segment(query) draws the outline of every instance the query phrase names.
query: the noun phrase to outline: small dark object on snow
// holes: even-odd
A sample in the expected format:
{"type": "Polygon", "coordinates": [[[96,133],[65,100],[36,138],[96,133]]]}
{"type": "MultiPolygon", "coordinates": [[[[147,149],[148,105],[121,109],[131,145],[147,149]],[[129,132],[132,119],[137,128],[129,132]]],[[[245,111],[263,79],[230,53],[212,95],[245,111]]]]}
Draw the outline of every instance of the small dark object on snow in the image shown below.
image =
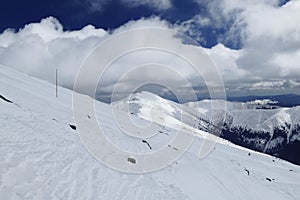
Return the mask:
{"type": "Polygon", "coordinates": [[[14,103],[12,101],[8,99],[1,95],[0,94],[0,98],[5,101],[9,103],[14,103]]]}
{"type": "Polygon", "coordinates": [[[268,180],[269,182],[273,181],[269,178],[266,178],[266,180],[268,180]]]}
{"type": "Polygon", "coordinates": [[[247,171],[248,177],[250,174],[249,170],[245,169],[246,173],[247,171]]]}
{"type": "Polygon", "coordinates": [[[131,163],[136,164],[136,160],[133,158],[128,157],[127,161],[131,163]]]}
{"type": "Polygon", "coordinates": [[[248,156],[251,156],[250,152],[249,154],[248,152],[248,156]]]}
{"type": "Polygon", "coordinates": [[[71,129],[76,130],[76,126],[71,124],[69,124],[70,128],[73,128],[71,129]]]}
{"type": "Polygon", "coordinates": [[[90,120],[91,117],[88,115],[87,116],[90,120]]]}
{"type": "Polygon", "coordinates": [[[173,147],[170,145],[167,146],[177,151],[179,151],[179,149],[175,147],[173,147]]]}
{"type": "Polygon", "coordinates": [[[166,135],[170,135],[166,132],[160,131],[157,132],[162,133],[166,135]]]}
{"type": "Polygon", "coordinates": [[[149,148],[149,149],[153,149],[152,148],[149,143],[145,140],[142,140],[142,142],[147,144],[149,148]]]}

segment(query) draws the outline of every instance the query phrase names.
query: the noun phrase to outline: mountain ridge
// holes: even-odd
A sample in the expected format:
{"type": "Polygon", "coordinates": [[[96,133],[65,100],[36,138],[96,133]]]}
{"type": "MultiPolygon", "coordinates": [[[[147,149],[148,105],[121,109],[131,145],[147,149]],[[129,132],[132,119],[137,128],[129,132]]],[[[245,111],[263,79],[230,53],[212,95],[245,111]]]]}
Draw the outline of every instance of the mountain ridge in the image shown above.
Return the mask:
{"type": "MultiPolygon", "coordinates": [[[[235,102],[231,102],[220,100],[204,100],[197,102],[191,102],[183,104],[178,104],[169,100],[167,100],[148,92],[141,92],[133,95],[129,98],[126,98],[118,103],[113,104],[118,105],[123,104],[123,110],[128,104],[130,112],[151,121],[151,115],[150,110],[160,114],[169,116],[174,119],[182,122],[188,126],[197,129],[209,132],[241,146],[264,153],[276,156],[299,165],[300,165],[300,159],[293,152],[288,150],[291,146],[293,150],[297,150],[296,152],[300,153],[300,146],[293,144],[300,140],[300,117],[298,113],[300,113],[300,106],[288,108],[278,107],[274,108],[270,106],[269,110],[265,105],[264,110],[258,105],[251,103],[235,102]],[[149,96],[156,102],[148,102],[149,96]],[[214,107],[212,111],[212,103],[214,107]]],[[[155,121],[158,123],[164,123],[161,121],[155,121]]]]}

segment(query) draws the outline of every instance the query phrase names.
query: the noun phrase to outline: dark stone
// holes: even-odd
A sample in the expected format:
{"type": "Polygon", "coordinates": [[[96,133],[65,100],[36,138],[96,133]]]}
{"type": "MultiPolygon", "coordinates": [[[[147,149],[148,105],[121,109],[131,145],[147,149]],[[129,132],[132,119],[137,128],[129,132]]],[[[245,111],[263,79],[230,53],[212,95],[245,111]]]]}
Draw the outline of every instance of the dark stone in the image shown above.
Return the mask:
{"type": "Polygon", "coordinates": [[[127,161],[133,164],[136,164],[136,160],[133,158],[128,157],[127,161]]]}
{"type": "Polygon", "coordinates": [[[69,124],[70,128],[72,128],[74,130],[78,129],[77,128],[75,125],[69,124]]]}

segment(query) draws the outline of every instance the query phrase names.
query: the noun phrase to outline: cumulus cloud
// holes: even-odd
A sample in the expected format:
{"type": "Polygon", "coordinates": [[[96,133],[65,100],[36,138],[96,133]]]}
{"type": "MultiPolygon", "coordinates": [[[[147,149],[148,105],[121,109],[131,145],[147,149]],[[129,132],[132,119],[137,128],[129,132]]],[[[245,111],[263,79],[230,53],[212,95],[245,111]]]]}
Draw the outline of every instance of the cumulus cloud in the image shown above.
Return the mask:
{"type": "Polygon", "coordinates": [[[249,80],[249,75],[251,75],[252,74],[248,71],[244,69],[239,67],[236,62],[240,57],[242,54],[242,50],[236,50],[226,47],[222,44],[218,44],[210,49],[206,49],[206,51],[212,60],[216,65],[222,74],[223,77],[226,82],[234,82],[239,81],[243,79],[245,80],[245,79],[249,80]]]}
{"type": "MultiPolygon", "coordinates": [[[[17,31],[9,29],[0,35],[0,63],[18,70],[25,73],[51,82],[55,82],[55,69],[59,69],[59,83],[63,86],[70,88],[73,86],[75,77],[82,63],[93,49],[103,40],[112,35],[135,28],[146,27],[175,28],[175,26],[157,17],[128,22],[128,23],[109,33],[102,29],[97,29],[92,26],[88,26],[76,31],[63,31],[63,27],[58,20],[52,17],[41,20],[39,23],[32,23],[17,31]]],[[[199,75],[195,75],[194,69],[185,61],[174,55],[163,51],[155,51],[145,50],[131,53],[119,59],[113,63],[105,75],[102,84],[98,91],[105,94],[111,92],[116,82],[121,82],[121,90],[124,94],[138,83],[145,80],[154,81],[158,81],[163,80],[173,87],[184,93],[188,94],[191,91],[184,91],[185,81],[179,81],[180,76],[188,79],[195,88],[204,89],[198,84],[204,84],[199,75]],[[156,65],[147,67],[142,70],[133,71],[130,76],[120,81],[120,76],[134,67],[146,63],[158,63],[162,66],[165,65],[170,67],[169,71],[162,67],[156,65]],[[178,73],[170,75],[172,70],[178,73]]],[[[182,45],[181,38],[176,35],[176,37],[158,38],[161,42],[168,43],[174,43],[182,45]]],[[[133,42],[147,40],[148,36],[144,34],[142,38],[133,37],[128,39],[133,42]]],[[[203,49],[202,47],[190,45],[189,48],[203,49]]],[[[86,77],[87,84],[90,77],[86,77]]]]}
{"type": "Polygon", "coordinates": [[[31,23],[27,25],[22,29],[16,32],[14,29],[8,29],[3,32],[0,36],[0,45],[3,47],[7,47],[15,43],[25,39],[30,36],[39,36],[42,40],[46,42],[50,42],[56,39],[64,39],[62,38],[69,39],[76,39],[83,40],[90,37],[103,37],[107,32],[102,29],[96,29],[94,26],[90,25],[87,26],[78,31],[63,31],[63,27],[57,19],[53,17],[49,17],[44,19],[37,23],[31,23]]]}
{"type": "MultiPolygon", "coordinates": [[[[157,18],[157,17],[130,22],[110,33],[102,29],[97,29],[90,25],[76,31],[63,31],[63,27],[58,20],[52,17],[48,17],[37,23],[32,23],[17,31],[9,29],[0,34],[0,63],[25,73],[51,82],[55,82],[55,69],[59,69],[59,83],[63,86],[73,88],[74,81],[79,68],[92,50],[102,41],[111,35],[135,28],[146,27],[152,27],[171,28],[170,24],[157,18]]],[[[189,76],[189,70],[185,71],[183,66],[187,64],[181,60],[165,52],[146,51],[142,52],[136,52],[117,61],[110,67],[104,79],[103,86],[99,91],[104,93],[111,92],[115,83],[118,81],[123,72],[129,71],[133,67],[144,63],[155,62],[162,64],[170,65],[175,69],[180,71],[182,75],[189,76]]],[[[123,93],[130,89],[140,80],[151,79],[155,80],[164,79],[168,82],[178,86],[183,86],[175,76],[165,76],[166,70],[158,68],[151,71],[149,67],[147,73],[140,70],[123,80],[123,93]]],[[[143,38],[132,38],[132,43],[140,39],[142,40],[147,38],[146,34],[143,38]]],[[[174,42],[180,39],[168,38],[168,41],[161,42],[174,42]]]]}
{"type": "MultiPolygon", "coordinates": [[[[196,0],[201,6],[205,6],[208,12],[207,18],[208,18],[212,27],[216,29],[226,27],[225,31],[218,36],[221,43],[229,43],[234,46],[236,43],[240,43],[241,48],[237,57],[235,56],[229,59],[232,64],[230,69],[234,69],[240,71],[238,78],[244,78],[241,81],[242,88],[249,87],[254,83],[268,80],[273,83],[274,79],[288,80],[293,81],[299,79],[300,73],[300,50],[300,26],[299,22],[300,16],[300,0],[292,0],[285,3],[281,0],[218,0],[208,1],[196,0]]],[[[221,67],[227,62],[218,62],[221,67]]],[[[191,19],[194,24],[196,20],[191,19]]],[[[236,55],[233,50],[232,55],[236,55]]],[[[219,57],[219,53],[214,57],[219,57]]],[[[216,58],[217,61],[221,59],[216,58]]]]}
{"type": "Polygon", "coordinates": [[[80,30],[76,31],[64,31],[62,26],[56,18],[49,17],[42,20],[38,23],[32,23],[27,25],[22,29],[16,32],[15,30],[9,29],[0,35],[0,44],[1,48],[0,53],[0,63],[23,72],[54,83],[54,73],[56,68],[60,71],[61,81],[62,86],[72,87],[74,78],[77,70],[86,56],[108,33],[102,29],[97,29],[91,25],[87,26],[80,30]]]}
{"type": "Polygon", "coordinates": [[[278,77],[289,78],[295,78],[299,76],[299,72],[300,60],[296,58],[299,56],[300,40],[300,26],[299,22],[300,16],[300,1],[296,0],[292,0],[281,6],[282,1],[278,0],[222,0],[220,1],[212,1],[208,3],[208,9],[211,14],[210,16],[214,21],[217,26],[221,24],[231,24],[225,34],[221,36],[220,41],[224,41],[229,40],[233,42],[240,39],[242,44],[243,53],[237,61],[239,67],[253,72],[253,76],[263,76],[265,79],[278,77]]]}
{"type": "Polygon", "coordinates": [[[243,48],[245,49],[244,54],[238,61],[239,65],[244,68],[251,68],[255,73],[260,74],[265,78],[271,78],[275,76],[286,78],[297,78],[300,74],[299,70],[296,69],[300,67],[300,60],[296,58],[299,56],[300,40],[300,25],[298,22],[300,18],[300,14],[298,11],[300,8],[300,1],[291,1],[281,7],[262,5],[254,10],[249,8],[244,10],[243,19],[247,25],[244,30],[247,37],[245,36],[243,48]]]}

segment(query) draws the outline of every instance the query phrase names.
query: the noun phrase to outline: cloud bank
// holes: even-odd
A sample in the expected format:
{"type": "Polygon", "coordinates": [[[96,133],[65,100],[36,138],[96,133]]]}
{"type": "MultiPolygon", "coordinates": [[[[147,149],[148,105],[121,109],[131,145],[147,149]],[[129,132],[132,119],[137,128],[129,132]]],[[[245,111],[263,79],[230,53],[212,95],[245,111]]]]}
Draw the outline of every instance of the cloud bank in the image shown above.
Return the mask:
{"type": "MultiPolygon", "coordinates": [[[[193,18],[182,23],[172,24],[157,17],[153,17],[129,22],[112,31],[108,31],[89,25],[79,30],[73,31],[64,31],[63,26],[58,20],[53,17],[46,18],[37,23],[32,23],[19,30],[8,29],[0,35],[0,63],[30,75],[49,81],[54,83],[55,69],[59,69],[60,84],[65,87],[72,88],[76,74],[81,64],[93,49],[102,41],[110,36],[133,28],[148,27],[154,27],[169,28],[186,33],[197,34],[201,37],[192,26],[196,22],[200,26],[219,26],[223,23],[231,21],[231,26],[219,39],[220,43],[212,48],[205,48],[191,44],[191,48],[201,48],[208,53],[222,75],[228,95],[248,94],[262,91],[271,93],[275,91],[281,93],[287,92],[300,93],[300,26],[298,22],[300,18],[300,1],[291,1],[281,6],[280,2],[275,0],[253,1],[248,0],[244,1],[223,0],[218,5],[216,1],[207,2],[207,8],[211,14],[205,17],[197,15],[193,18]],[[242,40],[242,48],[237,50],[223,46],[222,41],[235,38],[242,40]]],[[[113,63],[104,80],[103,87],[98,91],[107,94],[112,90],[122,72],[145,62],[156,62],[170,66],[188,78],[199,92],[206,90],[202,82],[198,81],[190,67],[179,59],[164,52],[146,51],[142,52],[135,52],[124,57],[113,63]]],[[[164,70],[158,70],[139,71],[123,80],[124,93],[141,79],[164,79],[177,86],[178,91],[189,94],[175,77],[166,76],[164,70]]],[[[161,3],[156,7],[167,8],[172,5],[170,1],[156,1],[161,3]]],[[[139,3],[133,0],[123,0],[139,3]]],[[[143,38],[133,38],[133,41],[143,38]]],[[[176,38],[170,38],[170,42],[176,38]]],[[[142,1],[146,3],[151,1],[142,1]]]]}

